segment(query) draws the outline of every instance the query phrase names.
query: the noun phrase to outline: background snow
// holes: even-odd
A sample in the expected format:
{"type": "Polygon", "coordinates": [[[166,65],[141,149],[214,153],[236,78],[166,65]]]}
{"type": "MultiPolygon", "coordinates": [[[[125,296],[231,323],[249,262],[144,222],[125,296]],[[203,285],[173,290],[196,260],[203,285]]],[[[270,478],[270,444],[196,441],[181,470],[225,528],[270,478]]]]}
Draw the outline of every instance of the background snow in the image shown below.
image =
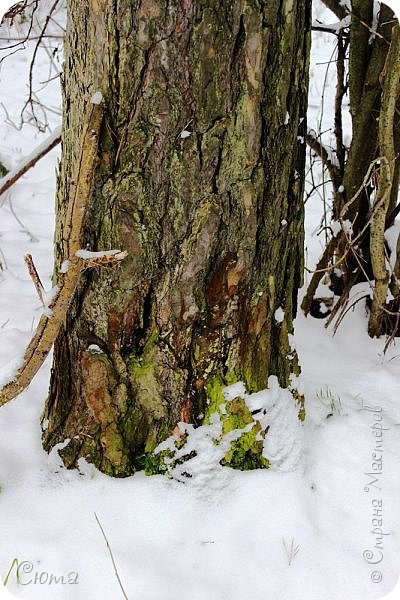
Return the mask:
{"type": "MultiPolygon", "coordinates": [[[[264,600],[271,597],[286,600],[325,600],[378,598],[395,586],[399,572],[399,497],[400,351],[397,343],[383,356],[384,340],[370,340],[366,333],[366,315],[360,302],[334,337],[318,320],[297,316],[294,340],[302,367],[301,386],[306,398],[306,420],[292,449],[293,431],[285,422],[288,409],[277,388],[248,396],[246,401],[276,407],[275,434],[268,443],[270,456],[293,458],[292,472],[275,470],[246,472],[211,467],[206,453],[197,467],[197,481],[183,483],[160,476],[148,478],[142,473],[120,481],[102,475],[84,461],[80,461],[80,472],[64,470],[55,450],[48,457],[41,448],[39,420],[48,386],[51,356],[30,386],[18,399],[0,409],[0,575],[4,579],[14,558],[32,563],[32,574],[23,574],[23,583],[41,572],[67,576],[68,572],[79,572],[78,585],[18,584],[13,570],[6,588],[24,599],[118,599],[122,597],[105,544],[94,516],[95,511],[107,534],[125,590],[130,599],[161,600],[183,597],[193,600],[264,600]],[[368,485],[375,440],[371,434],[372,413],[362,406],[381,406],[385,428],[383,440],[384,462],[378,490],[368,485]],[[369,565],[363,558],[364,551],[372,548],[372,499],[383,499],[383,530],[391,533],[384,540],[384,560],[378,565],[369,565]],[[373,570],[382,572],[381,584],[370,581],[373,570]],[[297,556],[290,556],[290,546],[299,546],[297,556]]],[[[31,253],[46,289],[51,289],[56,149],[0,199],[0,261],[8,266],[0,275],[0,365],[13,370],[42,311],[23,261],[24,254],[31,253]]],[[[317,130],[331,127],[334,83],[328,73],[322,112],[320,98],[328,58],[332,55],[331,36],[314,37],[309,126],[317,130]]],[[[25,89],[28,57],[21,51],[3,65],[0,75],[1,97],[12,119],[18,120],[25,89]]],[[[28,125],[20,131],[0,120],[0,159],[12,169],[50,133],[41,134],[28,125]]],[[[321,199],[315,194],[307,203],[307,261],[310,268],[318,258],[322,243],[314,233],[321,217],[321,199]]],[[[46,88],[46,103],[54,108],[60,106],[56,80],[46,88]]],[[[48,74],[48,57],[44,52],[38,55],[38,69],[48,74]]],[[[59,125],[59,116],[48,112],[50,131],[59,125]]],[[[226,397],[245,392],[239,383],[235,390],[228,388],[226,397]]],[[[318,4],[315,18],[326,18],[318,4]]],[[[206,444],[206,437],[195,442],[206,444]]]]}

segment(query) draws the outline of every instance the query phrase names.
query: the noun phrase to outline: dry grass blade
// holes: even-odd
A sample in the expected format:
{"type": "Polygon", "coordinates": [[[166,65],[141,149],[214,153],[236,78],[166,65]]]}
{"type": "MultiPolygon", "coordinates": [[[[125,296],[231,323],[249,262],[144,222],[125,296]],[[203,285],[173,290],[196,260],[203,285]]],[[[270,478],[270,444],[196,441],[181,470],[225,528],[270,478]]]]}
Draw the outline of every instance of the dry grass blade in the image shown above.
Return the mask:
{"type": "Polygon", "coordinates": [[[287,556],[288,561],[288,565],[291,566],[292,563],[298,552],[299,552],[300,546],[295,544],[294,538],[292,538],[290,544],[286,542],[285,538],[282,538],[282,542],[287,556]]]}
{"type": "Polygon", "coordinates": [[[108,539],[101,524],[99,519],[96,513],[94,513],[94,515],[100,529],[107,546],[111,559],[116,577],[124,598],[126,599],[124,600],[129,600],[121,581],[113,554],[112,550],[109,543],[108,539]]]}

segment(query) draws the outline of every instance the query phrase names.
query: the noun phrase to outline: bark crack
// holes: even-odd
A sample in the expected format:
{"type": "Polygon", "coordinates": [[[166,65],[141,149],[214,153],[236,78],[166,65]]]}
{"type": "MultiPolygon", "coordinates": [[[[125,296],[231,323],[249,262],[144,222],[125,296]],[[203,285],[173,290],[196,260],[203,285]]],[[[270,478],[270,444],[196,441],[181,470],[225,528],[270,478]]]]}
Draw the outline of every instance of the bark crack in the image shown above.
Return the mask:
{"type": "Polygon", "coordinates": [[[240,83],[241,79],[240,75],[241,61],[240,59],[242,54],[246,39],[246,31],[244,21],[244,15],[241,13],[239,20],[239,26],[234,41],[230,64],[229,71],[231,75],[230,78],[230,109],[231,111],[236,104],[240,93],[240,83]]]}
{"type": "Polygon", "coordinates": [[[115,45],[114,60],[115,76],[114,80],[116,86],[115,93],[117,100],[117,106],[120,106],[120,33],[118,25],[119,20],[118,7],[118,0],[114,0],[114,4],[112,14],[114,17],[114,23],[115,45]]]}

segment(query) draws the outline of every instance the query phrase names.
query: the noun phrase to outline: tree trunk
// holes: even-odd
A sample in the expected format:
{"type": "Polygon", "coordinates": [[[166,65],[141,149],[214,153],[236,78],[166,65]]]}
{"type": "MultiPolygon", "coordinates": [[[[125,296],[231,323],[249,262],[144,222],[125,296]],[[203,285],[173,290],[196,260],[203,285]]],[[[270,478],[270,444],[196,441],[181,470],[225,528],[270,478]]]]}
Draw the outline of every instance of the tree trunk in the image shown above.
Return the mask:
{"type": "MultiPolygon", "coordinates": [[[[343,184],[345,191],[343,195],[343,205],[334,207],[336,220],[344,204],[351,199],[362,185],[372,161],[380,155],[378,135],[378,118],[381,108],[382,74],[386,61],[393,23],[394,13],[387,5],[381,4],[377,29],[379,34],[371,44],[370,33],[364,23],[372,23],[373,1],[358,0],[353,8],[350,43],[349,83],[353,133],[344,174],[343,184]]],[[[363,270],[360,269],[359,263],[352,253],[349,254],[344,271],[344,287],[373,278],[370,253],[370,233],[368,229],[358,242],[356,249],[362,259],[363,270]]],[[[356,200],[351,203],[344,217],[352,223],[355,237],[364,230],[370,216],[370,208],[373,201],[370,196],[373,192],[372,185],[366,185],[356,200]]],[[[341,248],[341,253],[346,252],[345,248],[341,248]]]]}
{"type": "Polygon", "coordinates": [[[282,386],[288,386],[291,372],[299,370],[289,342],[303,267],[303,177],[308,75],[310,1],[306,0],[223,0],[214,3],[201,0],[125,0],[70,0],[64,79],[64,121],[61,168],[58,183],[55,280],[60,277],[60,266],[67,257],[66,208],[73,185],[81,122],[91,95],[99,89],[105,98],[105,116],[99,142],[99,156],[82,247],[95,251],[119,248],[129,255],[119,266],[87,269],[83,274],[64,327],[56,341],[50,391],[44,414],[44,446],[49,451],[55,444],[69,440],[60,452],[67,466],[74,466],[81,456],[111,475],[124,476],[143,466],[144,457],[172,431],[178,420],[200,424],[225,385],[242,379],[250,392],[267,387],[269,374],[276,374],[282,386]],[[284,318],[274,318],[280,307],[284,318]]]}

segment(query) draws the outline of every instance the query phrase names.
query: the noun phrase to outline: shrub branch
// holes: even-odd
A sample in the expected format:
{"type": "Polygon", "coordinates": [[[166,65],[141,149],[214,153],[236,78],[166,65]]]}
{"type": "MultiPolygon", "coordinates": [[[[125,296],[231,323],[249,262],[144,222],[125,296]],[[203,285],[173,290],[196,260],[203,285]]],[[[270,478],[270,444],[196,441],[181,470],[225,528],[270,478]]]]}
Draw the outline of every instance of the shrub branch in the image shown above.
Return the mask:
{"type": "Polygon", "coordinates": [[[390,200],[395,161],[394,124],[396,109],[396,104],[400,94],[400,42],[399,27],[397,24],[393,29],[391,42],[382,79],[383,83],[382,102],[379,123],[379,140],[380,152],[385,158],[381,165],[373,217],[370,226],[370,249],[371,261],[375,282],[374,292],[368,328],[371,337],[381,335],[381,324],[384,314],[383,308],[385,304],[389,281],[389,275],[387,270],[384,252],[384,241],[385,222],[390,200]]]}

